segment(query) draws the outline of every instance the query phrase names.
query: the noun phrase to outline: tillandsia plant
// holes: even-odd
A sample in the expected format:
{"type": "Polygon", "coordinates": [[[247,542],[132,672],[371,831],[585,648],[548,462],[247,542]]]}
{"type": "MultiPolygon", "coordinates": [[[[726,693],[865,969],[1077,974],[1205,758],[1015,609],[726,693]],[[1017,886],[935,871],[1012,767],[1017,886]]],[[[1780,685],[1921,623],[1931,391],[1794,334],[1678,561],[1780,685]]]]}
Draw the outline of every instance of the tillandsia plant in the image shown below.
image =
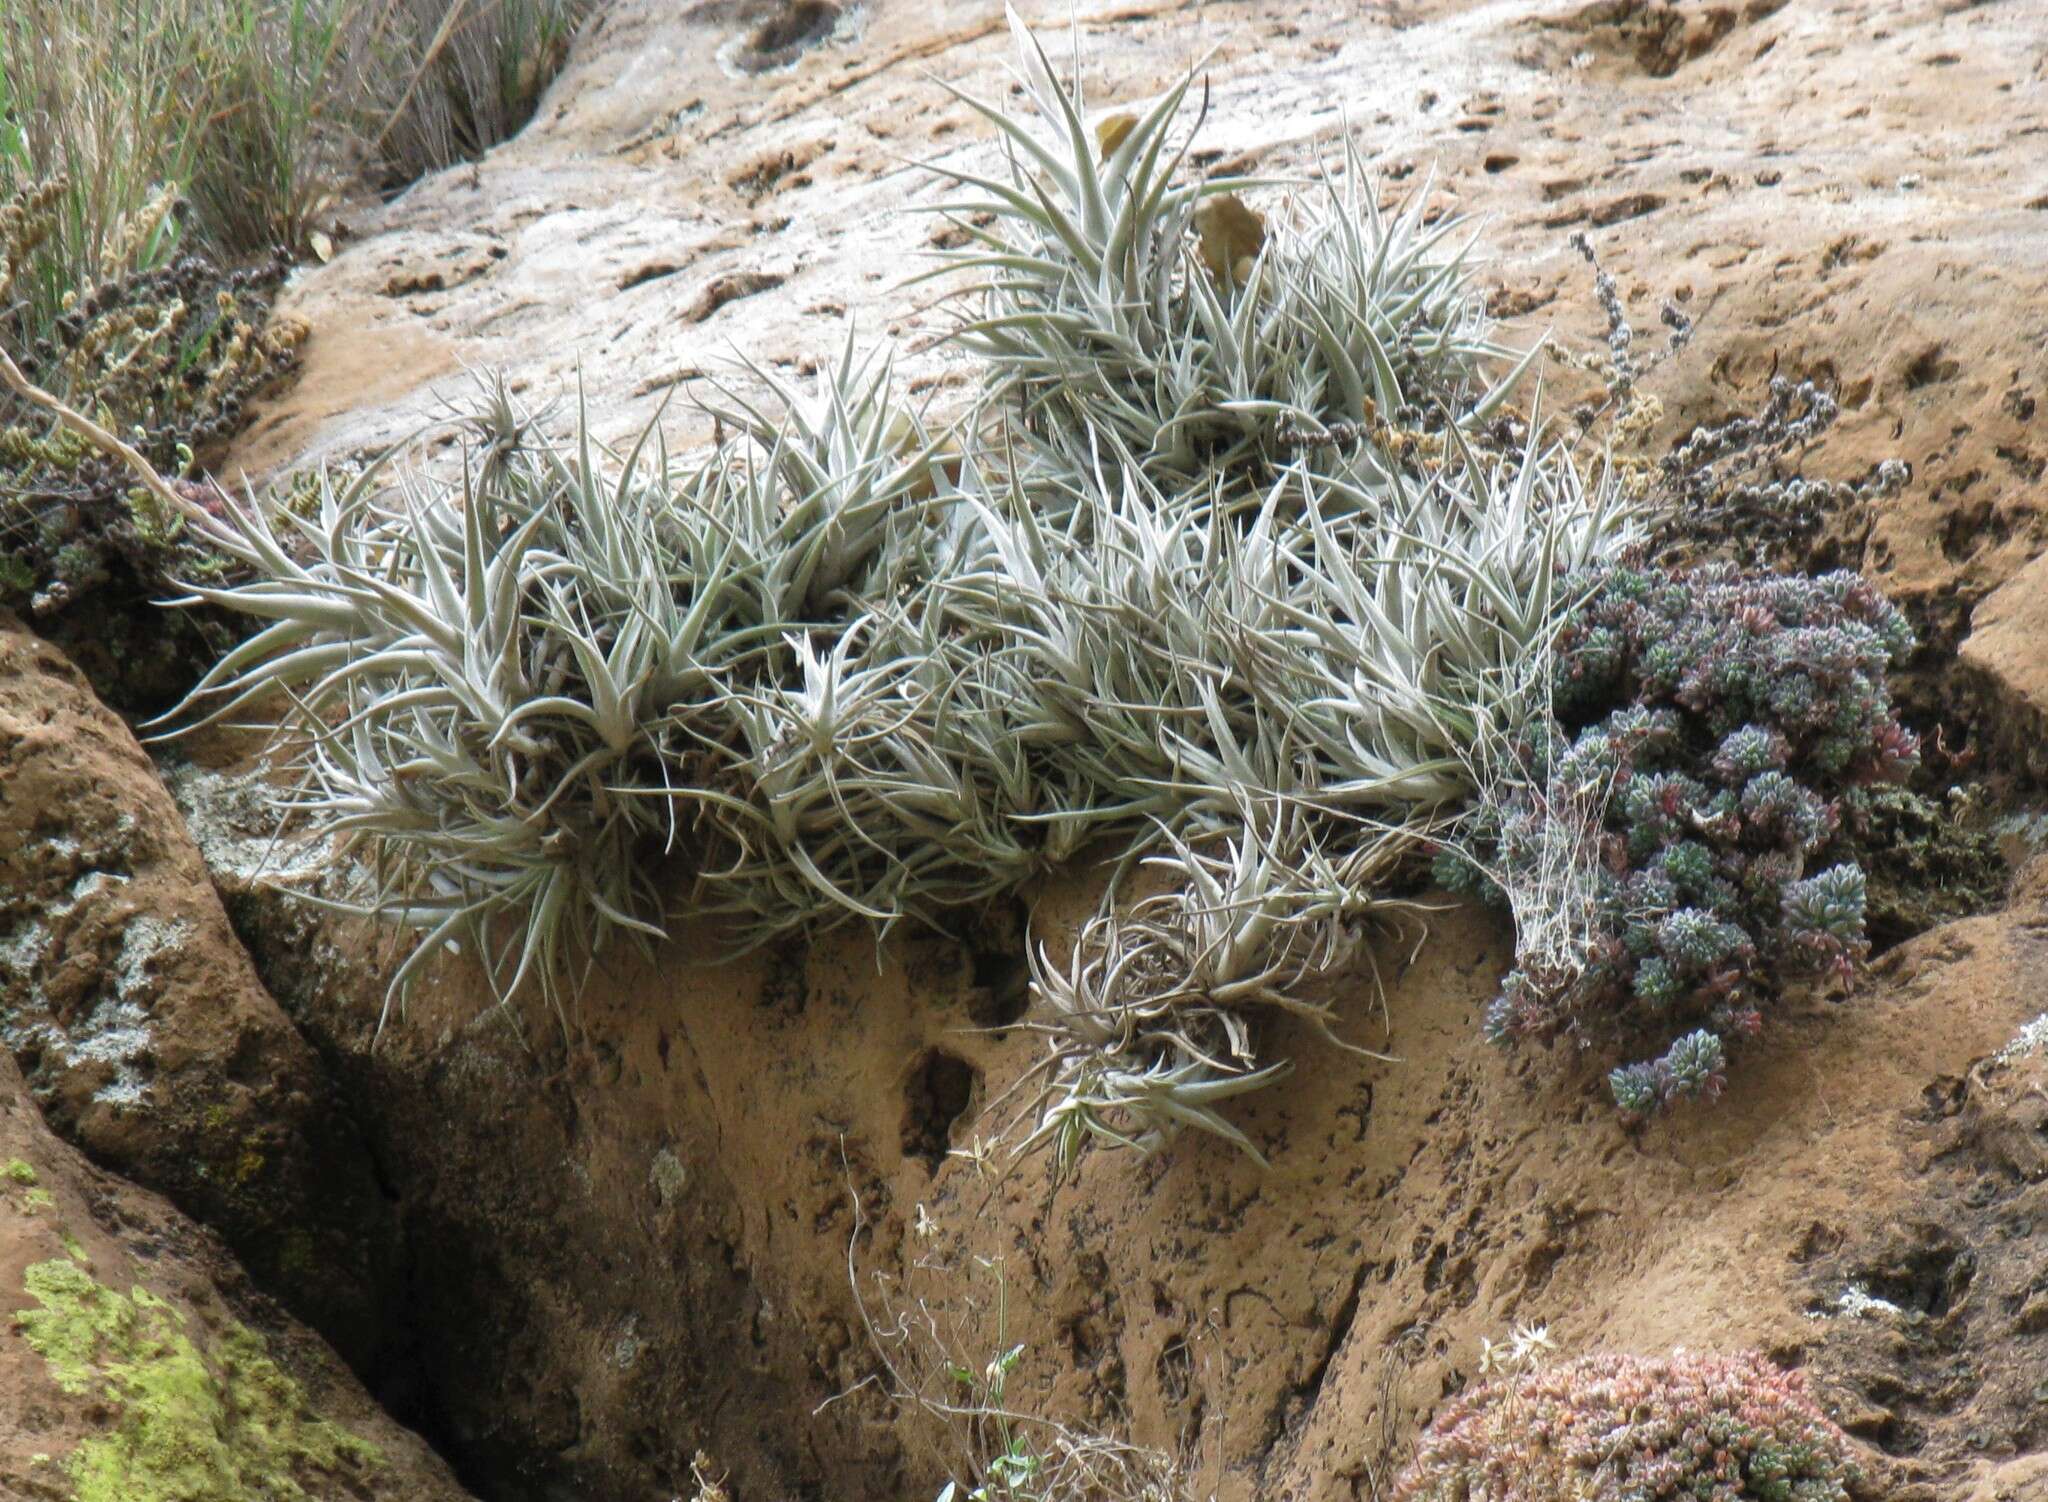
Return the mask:
{"type": "MultiPolygon", "coordinates": [[[[1313,977],[1355,951],[1360,926],[1401,916],[1383,893],[1393,869],[1472,792],[1472,750],[1522,713],[1518,664],[1551,641],[1572,598],[1560,582],[1617,556],[1640,535],[1639,518],[1532,426],[1511,444],[1478,415],[1502,388],[1467,399],[1493,350],[1478,334],[1459,259],[1432,260],[1416,214],[1391,222],[1344,194],[1243,263],[1200,211],[1223,196],[1176,184],[1163,135],[1185,85],[1108,147],[1074,125],[1072,161],[1041,147],[1029,160],[1062,182],[1078,235],[1154,261],[1145,284],[1175,320],[1296,297],[1261,270],[1283,239],[1321,302],[1270,318],[1259,360],[1323,362],[1236,440],[1217,427],[1192,445],[1129,417],[1126,386],[1088,374],[1108,353],[1083,341],[1061,400],[997,350],[980,403],[949,429],[897,399],[887,357],[846,347],[807,392],[754,372],[768,396],[713,399],[731,443],[678,465],[649,436],[627,456],[545,439],[501,391],[485,403],[460,485],[388,469],[325,487],[309,515],[231,507],[224,544],[258,582],[193,592],[274,623],[208,678],[193,711],[236,715],[286,691],[280,726],[303,746],[302,813],[362,846],[374,882],[360,902],[425,934],[394,983],[401,986],[443,941],[474,936],[507,987],[530,975],[556,986],[615,934],[652,937],[662,916],[652,861],[679,852],[695,909],[725,916],[739,945],[849,921],[944,923],[1090,851],[1114,870],[1105,905],[1068,961],[1035,956],[1048,1052],[1025,1141],[1070,1156],[1089,1137],[1149,1147],[1188,1124],[1256,1149],[1216,1106],[1279,1075],[1257,1046],[1258,1018],[1289,1011],[1329,1029],[1313,977]],[[1449,415],[1421,440],[1379,420],[1425,392],[1449,415]],[[1141,185],[1099,225],[1093,197],[1141,185]],[[1304,423],[1314,442],[1280,442],[1281,426],[1304,423]]],[[[1019,28],[1039,106],[1073,126],[1079,107],[1019,28]]],[[[1070,324],[1029,309],[1001,326],[1021,338],[1070,324]]],[[[1194,359],[1202,341],[1169,319],[1167,358],[1194,359]]]]}
{"type": "Polygon", "coordinates": [[[1800,1373],[1781,1371],[1758,1353],[1730,1357],[1677,1352],[1664,1359],[1602,1354],[1563,1362],[1527,1364],[1454,1399],[1433,1420],[1393,1492],[1395,1502],[1550,1502],[1567,1497],[1592,1502],[1632,1502],[1644,1498],[1684,1498],[1691,1502],[1847,1502],[1858,1476],[1847,1437],[1808,1396],[1800,1373]]]}
{"type": "Polygon", "coordinates": [[[1048,1146],[1063,1170],[1087,1138],[1149,1151],[1189,1124],[1224,1138],[1263,1163],[1254,1142],[1216,1110],[1217,1103],[1262,1087],[1288,1072],[1287,1062],[1259,1066],[1250,1028],[1257,1008],[1271,1008],[1308,1018],[1330,1041],[1347,1048],[1332,1030],[1334,1014],[1305,987],[1355,949],[1362,920],[1391,918],[1400,904],[1374,898],[1374,889],[1409,844],[1406,830],[1386,829],[1335,864],[1317,850],[1307,820],[1290,808],[1281,827],[1260,829],[1260,816],[1249,812],[1239,833],[1194,843],[1168,835],[1169,851],[1146,862],[1168,885],[1119,913],[1113,904],[1083,925],[1064,967],[1055,967],[1042,948],[1031,953],[1033,987],[1040,1005],[1032,1024],[1051,1044],[1031,1110],[1037,1121],[1021,1148],[1048,1146]]]}
{"type": "Polygon", "coordinates": [[[1488,1014],[1488,1031],[1499,1040],[1682,1031],[1661,1057],[1615,1069],[1609,1083],[1622,1109],[1640,1115],[1683,1096],[1715,1096],[1723,1086],[1727,1043],[1758,1032],[1777,977],[1805,972],[1849,977],[1866,949],[1864,873],[1851,861],[1829,859],[1838,829],[1871,787],[1899,780],[1916,764],[1917,744],[1893,713],[1886,672],[1913,644],[1904,617],[1869,584],[1846,572],[1817,578],[1741,573],[1726,565],[1681,572],[1623,565],[1595,570],[1559,639],[1549,705],[1531,716],[1508,762],[1515,772],[1484,789],[1473,842],[1447,852],[1439,871],[1449,884],[1490,894],[1521,913],[1569,881],[1571,945],[1550,948],[1544,926],[1518,926],[1518,962],[1488,1014]]]}
{"type": "Polygon", "coordinates": [[[1082,100],[1013,17],[1034,124],[968,99],[1001,132],[1002,171],[934,168],[967,193],[941,208],[972,244],[944,268],[975,273],[985,305],[958,336],[988,364],[982,419],[998,426],[1010,487],[982,505],[995,558],[947,590],[947,606],[1029,666],[1061,835],[1110,834],[1123,868],[1153,848],[1170,888],[1130,906],[1115,886],[1063,965],[1035,956],[1041,1022],[1050,1044],[1031,1144],[1051,1144],[1064,1161],[1085,1136],[1149,1146],[1188,1123],[1251,1147],[1215,1104],[1277,1076],[1254,1050],[1250,1018],[1299,997],[1309,975],[1356,947],[1351,926],[1376,910],[1374,889],[1415,838],[1471,792],[1469,749],[1511,710],[1514,666],[1557,628],[1562,574],[1618,553],[1638,534],[1635,514],[1534,433],[1503,449],[1495,414],[1531,359],[1494,344],[1470,291],[1461,222],[1425,226],[1426,195],[1386,218],[1355,154],[1342,191],[1325,183],[1269,221],[1245,203],[1252,181],[1186,179],[1183,119],[1193,74],[1151,106],[1087,124],[1082,100]]]}
{"type": "Polygon", "coordinates": [[[393,996],[442,943],[474,939],[506,992],[530,974],[552,988],[616,935],[657,936],[660,905],[650,859],[674,834],[661,717],[699,673],[670,572],[676,565],[655,540],[665,456],[636,449],[607,482],[587,441],[571,453],[545,441],[500,387],[468,426],[472,440],[460,482],[435,482],[407,470],[387,489],[379,466],[344,484],[329,476],[303,513],[256,502],[226,505],[213,542],[254,576],[248,583],[191,587],[191,596],[271,622],[219,661],[174,719],[186,730],[268,706],[274,728],[297,750],[301,779],[287,807],[361,852],[369,889],[357,897],[312,899],[389,918],[425,936],[393,979],[393,996]]]}
{"type": "Polygon", "coordinates": [[[1005,164],[993,175],[937,163],[930,169],[972,194],[940,207],[970,244],[940,268],[976,274],[985,305],[957,337],[988,362],[994,396],[1020,413],[1016,439],[1053,470],[1088,469],[1104,441],[1137,458],[1149,477],[1168,488],[1243,476],[1256,484],[1297,446],[1386,422],[1477,425],[1496,411],[1536,352],[1523,352],[1512,370],[1487,372],[1517,354],[1494,340],[1468,280],[1469,223],[1453,215],[1425,225],[1426,189],[1393,216],[1383,216],[1361,160],[1346,141],[1346,188],[1325,181],[1265,217],[1240,196],[1261,184],[1246,178],[1188,179],[1182,173],[1194,128],[1180,128],[1195,72],[1141,112],[1115,112],[1089,127],[1079,86],[1068,87],[1012,12],[1025,92],[1035,123],[954,91],[1001,132],[1005,164]]]}

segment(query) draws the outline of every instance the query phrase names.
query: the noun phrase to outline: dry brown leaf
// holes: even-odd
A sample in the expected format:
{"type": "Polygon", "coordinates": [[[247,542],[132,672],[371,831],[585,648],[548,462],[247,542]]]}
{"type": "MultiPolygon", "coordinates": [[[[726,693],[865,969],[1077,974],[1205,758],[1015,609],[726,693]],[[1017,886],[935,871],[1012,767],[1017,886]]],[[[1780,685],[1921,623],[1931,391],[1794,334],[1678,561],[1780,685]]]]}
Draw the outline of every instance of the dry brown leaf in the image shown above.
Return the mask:
{"type": "Polygon", "coordinates": [[[1138,123],[1138,115],[1130,112],[1120,112],[1103,118],[1095,127],[1100,160],[1106,162],[1129,135],[1138,123]]]}
{"type": "Polygon", "coordinates": [[[1220,194],[1205,198],[1192,215],[1199,240],[1199,254],[1206,268],[1219,284],[1229,287],[1242,286],[1265,242],[1265,221],[1233,194],[1220,194]]]}

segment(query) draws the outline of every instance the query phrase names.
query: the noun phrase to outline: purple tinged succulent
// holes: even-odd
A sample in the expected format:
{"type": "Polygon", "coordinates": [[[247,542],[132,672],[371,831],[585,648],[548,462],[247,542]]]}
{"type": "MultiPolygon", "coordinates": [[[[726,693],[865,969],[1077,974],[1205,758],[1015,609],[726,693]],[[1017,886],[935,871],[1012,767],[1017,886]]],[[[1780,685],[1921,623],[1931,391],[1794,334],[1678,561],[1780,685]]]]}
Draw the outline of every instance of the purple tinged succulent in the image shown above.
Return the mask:
{"type": "Polygon", "coordinates": [[[1680,1352],[1665,1358],[1604,1354],[1533,1366],[1493,1379],[1456,1397],[1438,1412],[1394,1489],[1394,1502],[1648,1502],[1845,1502],[1859,1479],[1846,1435],[1809,1398],[1800,1373],[1781,1371],[1761,1354],[1725,1356],[1680,1352]]]}
{"type": "Polygon", "coordinates": [[[1683,1097],[1711,1098],[1721,1088],[1727,1041],[1756,1033],[1778,977],[1808,972],[1850,979],[1866,950],[1863,874],[1851,863],[1807,874],[1838,832],[1843,803],[1871,783],[1902,780],[1917,763],[1918,744],[1892,711],[1886,672],[1914,643],[1902,614],[1865,580],[1845,571],[1814,578],[1740,572],[1721,564],[1685,572],[1611,565],[1572,582],[1583,603],[1562,634],[1553,709],[1558,724],[1529,737],[1550,796],[1514,795],[1485,813],[1479,843],[1491,846],[1488,878],[1467,879],[1461,889],[1497,897],[1540,874],[1547,820],[1605,794],[1594,841],[1602,853],[1593,957],[1571,986],[1531,986],[1517,969],[1488,1015],[1487,1034],[1504,1042],[1567,1035],[1627,1036],[1643,1021],[1684,1029],[1662,1057],[1615,1069],[1609,1084],[1623,1110],[1640,1115],[1683,1097]]]}

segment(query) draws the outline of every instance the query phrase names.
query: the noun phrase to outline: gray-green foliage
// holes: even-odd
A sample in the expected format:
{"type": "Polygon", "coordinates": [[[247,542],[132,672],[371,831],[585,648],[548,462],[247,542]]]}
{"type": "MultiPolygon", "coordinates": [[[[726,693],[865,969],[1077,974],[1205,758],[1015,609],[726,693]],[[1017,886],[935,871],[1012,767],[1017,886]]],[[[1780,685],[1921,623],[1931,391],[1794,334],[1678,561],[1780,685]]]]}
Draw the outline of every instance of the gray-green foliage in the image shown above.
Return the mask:
{"type": "Polygon", "coordinates": [[[548,980],[569,975],[618,930],[651,936],[659,909],[645,850],[673,833],[674,808],[648,794],[666,776],[667,707],[688,690],[694,665],[681,597],[687,564],[664,545],[660,524],[671,508],[664,459],[637,452],[606,482],[588,446],[569,452],[540,442],[501,389],[467,425],[472,445],[459,483],[377,466],[344,485],[328,476],[307,513],[253,505],[235,509],[216,541],[255,577],[231,588],[194,586],[191,594],[271,622],[223,658],[192,693],[208,724],[261,704],[298,749],[302,777],[287,806],[365,853],[372,880],[359,906],[427,936],[393,978],[394,996],[441,941],[476,935],[508,990],[532,972],[548,980]]]}
{"type": "Polygon", "coordinates": [[[1190,179],[1181,174],[1192,132],[1176,137],[1193,74],[1141,113],[1115,115],[1090,132],[1077,90],[1063,85],[1034,38],[1013,24],[1023,65],[1022,86],[1037,124],[954,91],[1000,131],[1005,170],[991,173],[935,168],[970,194],[943,209],[971,244],[947,262],[980,277],[986,305],[959,338],[988,362],[990,392],[1020,413],[1019,436],[1053,468],[1081,466],[1106,442],[1139,459],[1148,474],[1171,487],[1261,477],[1304,438],[1370,419],[1426,414],[1468,424],[1494,412],[1523,367],[1488,385],[1485,369],[1516,353],[1494,341],[1465,273],[1467,221],[1453,215],[1425,224],[1426,190],[1388,218],[1347,139],[1344,188],[1324,179],[1279,215],[1247,219],[1235,195],[1260,184],[1245,178],[1190,179]],[[1259,243],[1230,242],[1218,275],[1190,274],[1190,238],[1207,231],[1204,212],[1233,212],[1259,243]]]}
{"type": "Polygon", "coordinates": [[[370,476],[331,494],[305,523],[237,511],[227,541],[262,582],[201,595],[276,621],[218,668],[197,697],[223,714],[289,689],[280,723],[307,746],[301,811],[364,842],[377,878],[362,904],[427,934],[400,981],[443,939],[476,931],[504,980],[567,977],[612,935],[657,932],[665,889],[728,919],[737,944],[846,921],[939,923],[1091,852],[1116,876],[1070,956],[1032,955],[1047,1055],[1026,1111],[1064,1162],[1087,1135],[1148,1146],[1186,1124],[1253,1146],[1215,1107],[1280,1072],[1258,1055],[1255,1017],[1279,1008],[1331,1021],[1312,984],[1384,909],[1387,873],[1471,791],[1474,748],[1519,712],[1524,659],[1546,651],[1563,605],[1554,581],[1628,541],[1634,518],[1555,447],[1483,437],[1503,390],[1478,378],[1498,351],[1420,206],[1381,220],[1354,160],[1348,193],[1308,197],[1303,227],[1275,230],[1243,280],[1206,270],[1189,229],[1203,186],[1177,179],[1183,84],[1135,123],[1103,163],[1075,104],[1020,26],[1017,35],[1050,142],[1002,116],[1007,169],[966,181],[998,215],[981,233],[988,307],[962,334],[989,358],[981,400],[944,430],[894,398],[887,357],[845,349],[807,393],[757,373],[771,400],[725,396],[720,413],[746,440],[678,464],[648,437],[625,459],[547,442],[498,395],[459,483],[370,476]],[[664,851],[687,857],[679,883],[653,879],[664,851]]]}

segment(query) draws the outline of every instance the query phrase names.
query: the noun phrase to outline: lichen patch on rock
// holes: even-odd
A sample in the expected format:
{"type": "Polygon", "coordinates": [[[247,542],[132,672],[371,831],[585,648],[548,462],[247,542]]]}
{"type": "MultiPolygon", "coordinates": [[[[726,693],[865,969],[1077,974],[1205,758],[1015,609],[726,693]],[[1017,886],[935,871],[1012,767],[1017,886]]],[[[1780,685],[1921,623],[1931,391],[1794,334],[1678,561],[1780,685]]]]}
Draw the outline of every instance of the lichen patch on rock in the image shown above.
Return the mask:
{"type": "Polygon", "coordinates": [[[88,1270],[69,1258],[34,1264],[25,1271],[24,1288],[35,1306],[14,1316],[23,1340],[46,1361],[50,1377],[66,1394],[95,1397],[113,1413],[108,1431],[82,1441],[61,1464],[75,1483],[77,1502],[294,1502],[312,1495],[300,1483],[321,1474],[333,1482],[384,1464],[379,1447],[311,1413],[300,1386],[275,1365],[261,1337],[236,1322],[221,1330],[207,1351],[186,1334],[187,1315],[140,1284],[125,1293],[97,1282],[88,1270]]]}

